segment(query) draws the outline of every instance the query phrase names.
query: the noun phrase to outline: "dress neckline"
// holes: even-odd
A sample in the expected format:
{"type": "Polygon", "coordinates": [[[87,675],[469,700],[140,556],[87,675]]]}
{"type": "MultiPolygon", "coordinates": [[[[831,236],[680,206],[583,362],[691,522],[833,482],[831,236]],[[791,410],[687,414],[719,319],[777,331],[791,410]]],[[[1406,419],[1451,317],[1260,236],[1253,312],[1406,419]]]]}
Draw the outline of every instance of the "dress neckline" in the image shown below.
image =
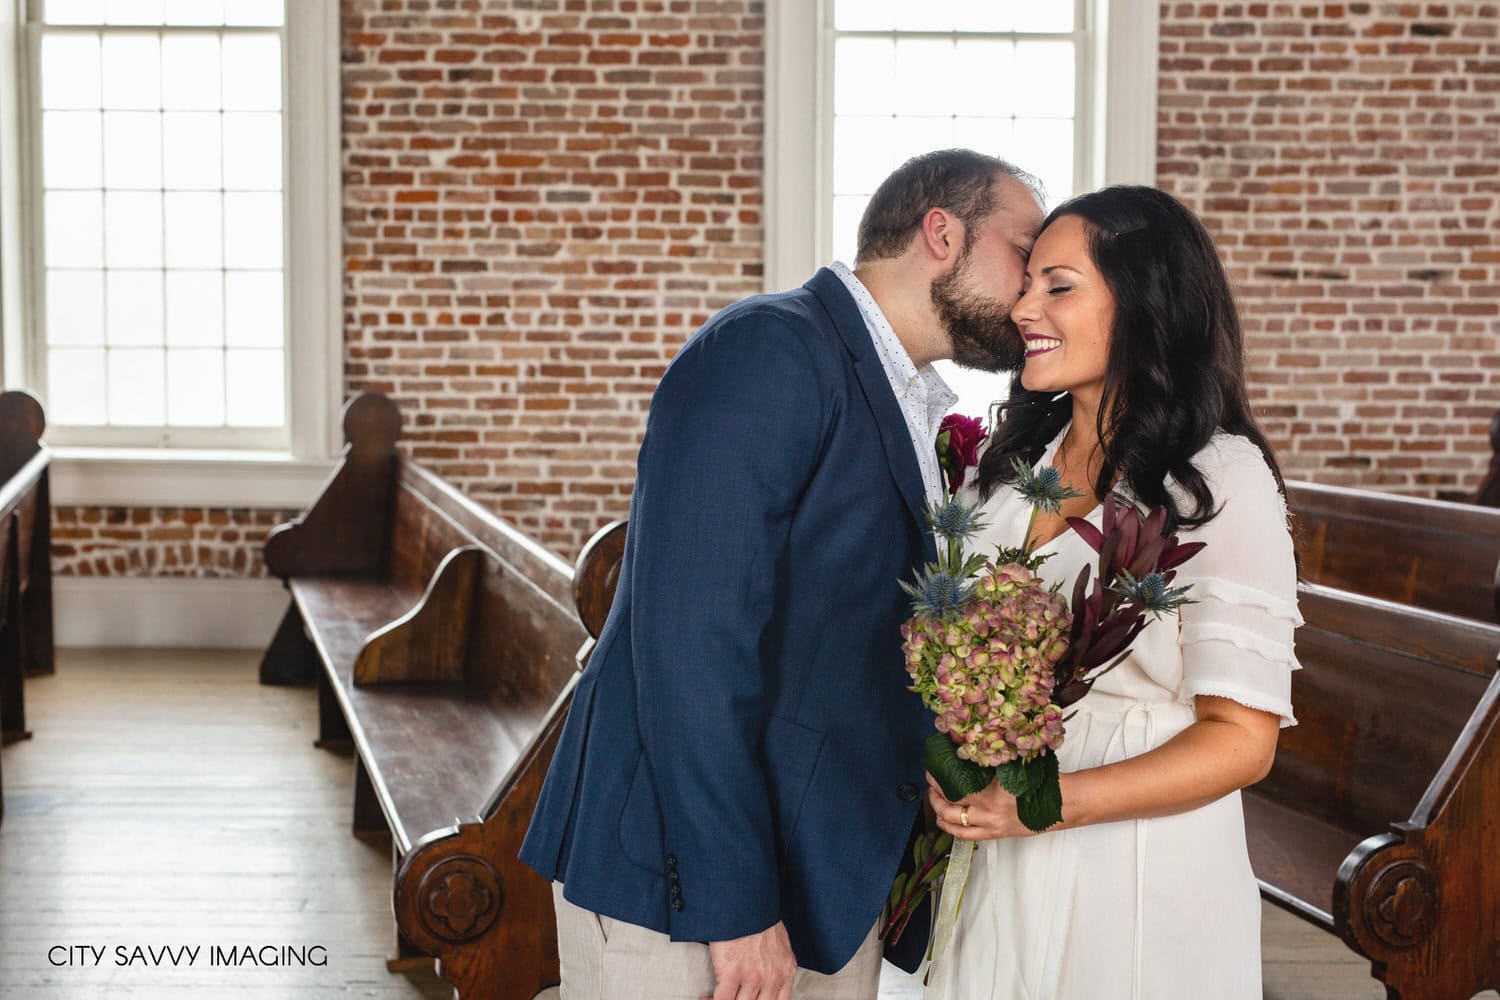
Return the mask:
{"type": "MultiPolygon", "coordinates": [[[[1061,443],[1071,426],[1071,418],[1049,443],[1040,459],[1033,467],[1033,472],[1050,465],[1061,443]]],[[[1039,551],[1049,548],[1068,536],[1079,537],[1071,525],[1066,525],[1064,530],[1049,540],[1038,545],[1034,551],[1039,551]]],[[[1102,513],[1102,503],[1097,503],[1082,517],[1091,522],[1102,513]]],[[[1030,519],[1030,504],[1022,504],[1026,509],[1026,520],[1030,519]]]]}

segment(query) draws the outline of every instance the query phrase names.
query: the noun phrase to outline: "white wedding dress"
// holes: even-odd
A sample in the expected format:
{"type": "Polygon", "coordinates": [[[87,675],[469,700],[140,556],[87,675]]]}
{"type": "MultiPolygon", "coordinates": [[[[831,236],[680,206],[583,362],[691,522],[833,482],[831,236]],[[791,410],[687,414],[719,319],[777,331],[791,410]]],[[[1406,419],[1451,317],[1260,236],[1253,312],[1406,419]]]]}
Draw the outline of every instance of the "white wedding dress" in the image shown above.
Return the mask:
{"type": "MultiPolygon", "coordinates": [[[[928,1000],[1204,1000],[1260,999],[1260,900],[1248,859],[1240,794],[1235,792],[1199,809],[1162,818],[1116,822],[979,844],[952,939],[931,972],[928,1000]]],[[[1058,756],[1062,771],[1082,770],[1139,755],[1168,741],[1194,721],[1195,695],[1221,696],[1281,716],[1283,726],[1295,725],[1290,698],[1294,627],[1301,623],[1296,604],[1295,569],[1284,504],[1259,450],[1246,438],[1220,434],[1194,458],[1223,511],[1203,528],[1179,531],[1179,539],[1205,541],[1208,546],[1180,567],[1174,586],[1193,585],[1179,616],[1152,621],[1137,637],[1130,656],[1078,703],[1058,756]]],[[[1031,509],[1012,489],[1002,486],[985,505],[988,527],[969,547],[993,556],[996,545],[1020,545],[1031,509]]],[[[1097,567],[1097,555],[1070,529],[1040,549],[1054,554],[1039,571],[1049,583],[1061,583],[1066,596],[1085,563],[1097,567]]],[[[1066,428],[1048,446],[1037,467],[1049,465],[1066,428]]],[[[1097,526],[1102,512],[1097,507],[1087,518],[1097,526]]]]}

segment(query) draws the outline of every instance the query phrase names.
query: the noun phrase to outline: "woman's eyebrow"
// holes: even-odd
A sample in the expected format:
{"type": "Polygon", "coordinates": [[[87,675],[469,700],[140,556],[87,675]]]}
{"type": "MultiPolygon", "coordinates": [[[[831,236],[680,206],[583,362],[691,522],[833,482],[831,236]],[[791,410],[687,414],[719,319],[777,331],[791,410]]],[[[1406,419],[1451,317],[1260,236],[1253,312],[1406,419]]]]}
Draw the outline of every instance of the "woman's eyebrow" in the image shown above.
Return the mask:
{"type": "Polygon", "coordinates": [[[1080,275],[1083,273],[1077,269],[1065,264],[1055,264],[1042,269],[1041,274],[1048,275],[1052,272],[1058,270],[1068,270],[1080,275]]]}

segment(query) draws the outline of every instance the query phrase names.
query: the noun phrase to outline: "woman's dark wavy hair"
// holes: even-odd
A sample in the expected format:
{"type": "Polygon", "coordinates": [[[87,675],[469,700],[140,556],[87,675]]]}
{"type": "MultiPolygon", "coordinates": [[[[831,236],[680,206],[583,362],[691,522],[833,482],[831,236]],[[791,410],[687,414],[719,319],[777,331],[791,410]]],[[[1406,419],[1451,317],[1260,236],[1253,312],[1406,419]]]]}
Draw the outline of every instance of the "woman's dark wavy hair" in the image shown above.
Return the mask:
{"type": "MultiPolygon", "coordinates": [[[[1166,506],[1172,529],[1204,525],[1218,514],[1209,484],[1190,460],[1220,430],[1249,438],[1261,451],[1284,495],[1285,489],[1279,466],[1251,411],[1245,382],[1243,337],[1230,286],[1209,233],[1194,214],[1170,195],[1147,186],[1116,186],[1076,197],[1055,208],[1043,223],[1043,230],[1063,216],[1077,216],[1086,226],[1090,256],[1114,298],[1115,308],[1098,430],[1104,461],[1093,491],[1102,499],[1117,482],[1147,506],[1166,506]],[[1192,509],[1181,509],[1164,484],[1169,474],[1193,501],[1192,509]]],[[[990,419],[995,434],[979,465],[977,484],[986,499],[998,485],[1015,481],[1014,458],[1033,465],[1071,416],[1069,395],[1026,390],[1019,372],[1012,376],[1009,398],[995,405],[990,419]]]]}

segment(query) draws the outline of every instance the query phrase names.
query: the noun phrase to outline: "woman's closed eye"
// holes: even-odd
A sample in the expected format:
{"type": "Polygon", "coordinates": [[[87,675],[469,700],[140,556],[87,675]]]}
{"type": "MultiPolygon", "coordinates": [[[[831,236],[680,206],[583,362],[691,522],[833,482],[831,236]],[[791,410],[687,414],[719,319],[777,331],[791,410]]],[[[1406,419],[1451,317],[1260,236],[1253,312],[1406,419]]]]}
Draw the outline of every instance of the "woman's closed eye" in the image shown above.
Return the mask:
{"type": "Polygon", "coordinates": [[[1048,290],[1048,294],[1053,295],[1058,295],[1063,294],[1072,290],[1073,286],[1065,285],[1053,285],[1048,290]]]}

